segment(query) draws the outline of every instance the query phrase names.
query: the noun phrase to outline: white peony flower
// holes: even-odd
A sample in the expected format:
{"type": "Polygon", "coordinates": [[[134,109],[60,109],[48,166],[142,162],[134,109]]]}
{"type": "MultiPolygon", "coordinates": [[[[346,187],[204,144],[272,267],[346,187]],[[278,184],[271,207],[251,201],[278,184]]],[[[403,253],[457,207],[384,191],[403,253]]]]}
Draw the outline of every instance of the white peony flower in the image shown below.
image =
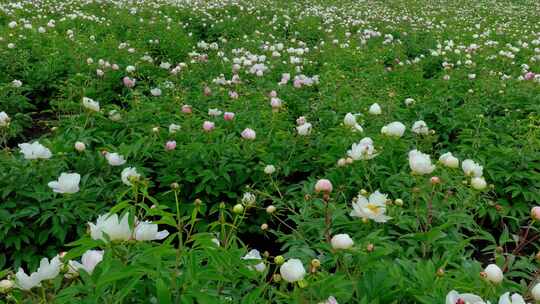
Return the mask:
{"type": "Polygon", "coordinates": [[[378,155],[373,143],[372,139],[368,137],[364,137],[358,144],[353,142],[351,149],[346,154],[354,160],[367,160],[372,159],[378,155]]]}
{"type": "Polygon", "coordinates": [[[50,187],[54,192],[59,193],[75,193],[79,191],[79,184],[81,177],[78,173],[61,173],[61,174],[57,181],[52,181],[48,183],[48,187],[50,187]]]}
{"type": "Polygon", "coordinates": [[[471,180],[471,185],[474,189],[478,190],[482,190],[486,188],[487,186],[487,184],[484,178],[482,177],[473,177],[471,180]]]}
{"type": "Polygon", "coordinates": [[[41,280],[39,274],[36,272],[32,273],[31,275],[27,275],[21,267],[15,275],[16,281],[16,286],[20,289],[25,290],[29,290],[40,285],[41,280]]]}
{"type": "Polygon", "coordinates": [[[445,303],[448,304],[485,304],[487,303],[482,300],[482,298],[476,295],[467,293],[463,294],[459,294],[457,291],[453,290],[447,294],[445,303]]]}
{"type": "Polygon", "coordinates": [[[180,126],[176,124],[170,124],[169,127],[169,133],[175,133],[181,129],[181,126],[180,126]]]}
{"type": "Polygon", "coordinates": [[[98,112],[100,111],[100,107],[99,102],[95,101],[92,99],[87,97],[83,97],[83,101],[82,102],[84,107],[92,111],[98,112]]]}
{"type": "Polygon", "coordinates": [[[212,109],[209,109],[208,111],[208,115],[213,116],[220,116],[222,113],[222,111],[221,111],[216,108],[212,109]]]}
{"type": "Polygon", "coordinates": [[[19,144],[18,146],[21,150],[21,151],[24,155],[25,159],[48,159],[53,156],[52,155],[51,151],[47,148],[42,145],[37,141],[31,144],[27,143],[19,144]]]}
{"type": "Polygon", "coordinates": [[[510,295],[510,292],[505,292],[499,299],[499,300],[498,304],[527,304],[522,296],[516,293],[510,295]]]}
{"type": "Polygon", "coordinates": [[[396,121],[382,127],[381,131],[381,135],[382,134],[389,136],[398,137],[402,137],[405,131],[406,127],[403,123],[399,122],[396,121]]]}
{"type": "Polygon", "coordinates": [[[535,301],[540,301],[540,283],[538,283],[532,288],[531,293],[532,296],[535,301]]]}
{"type": "Polygon", "coordinates": [[[124,184],[128,186],[132,186],[132,182],[133,180],[137,180],[140,178],[140,174],[137,173],[136,168],[132,167],[126,167],[121,173],[121,179],[124,184]]]}
{"type": "Polygon", "coordinates": [[[353,209],[349,215],[353,217],[358,217],[367,220],[371,219],[376,222],[383,223],[387,221],[392,218],[385,215],[386,211],[386,205],[387,195],[381,193],[377,190],[368,197],[361,194],[354,198],[352,204],[353,209]]]}
{"type": "Polygon", "coordinates": [[[269,175],[273,174],[276,170],[275,166],[273,165],[266,165],[264,169],[264,173],[269,175]]]}
{"type": "Polygon", "coordinates": [[[504,276],[502,270],[495,264],[489,264],[484,270],[485,276],[487,280],[496,284],[497,284],[503,281],[504,276]]]}
{"type": "Polygon", "coordinates": [[[98,216],[95,224],[93,223],[89,223],[90,228],[90,232],[92,239],[97,240],[106,240],[105,236],[106,234],[111,241],[123,241],[131,239],[132,232],[129,226],[129,214],[125,214],[120,220],[117,214],[105,214],[98,216]]]}
{"type": "Polygon", "coordinates": [[[404,104],[407,106],[413,105],[416,101],[412,98],[407,98],[404,100],[404,104]]]}
{"type": "Polygon", "coordinates": [[[454,156],[453,156],[451,152],[447,152],[447,153],[442,154],[439,159],[439,163],[440,162],[445,166],[451,168],[458,168],[459,166],[459,159],[454,156]]]}
{"type": "Polygon", "coordinates": [[[348,234],[337,234],[332,237],[331,242],[332,248],[337,250],[338,249],[347,249],[351,248],[354,244],[354,242],[348,234]]]}
{"type": "Polygon", "coordinates": [[[329,296],[331,297],[327,297],[329,298],[323,302],[318,303],[320,304],[340,304],[338,303],[336,298],[332,296],[329,296]]]}
{"type": "Polygon", "coordinates": [[[369,109],[369,113],[373,115],[380,115],[382,112],[382,110],[379,104],[377,103],[375,103],[371,105],[369,109]]]}
{"type": "Polygon", "coordinates": [[[105,158],[106,158],[110,166],[120,166],[126,163],[126,162],[125,158],[121,155],[117,153],[112,153],[106,152],[105,154],[105,158]]]}
{"type": "Polygon", "coordinates": [[[432,165],[430,156],[421,152],[417,150],[413,150],[409,152],[409,164],[413,174],[429,174],[434,171],[436,165],[432,165]]]}
{"type": "Polygon", "coordinates": [[[88,250],[82,255],[81,259],[81,263],[74,261],[69,261],[69,272],[76,272],[81,269],[85,270],[89,274],[91,274],[95,268],[103,259],[104,251],[96,250],[88,250]]]}
{"type": "Polygon", "coordinates": [[[470,159],[467,159],[462,162],[462,168],[466,176],[481,177],[483,174],[483,167],[481,166],[477,163],[470,159]]]}
{"type": "Polygon", "coordinates": [[[241,201],[243,204],[249,206],[255,204],[256,200],[256,196],[250,192],[245,192],[247,193],[244,193],[242,198],[241,201]]]}
{"type": "Polygon", "coordinates": [[[136,240],[140,241],[144,241],[161,240],[165,238],[169,235],[169,232],[165,230],[161,231],[158,231],[158,225],[152,223],[148,221],[144,221],[137,224],[135,228],[134,235],[136,240]]]}
{"type": "Polygon", "coordinates": [[[10,118],[7,114],[7,113],[3,111],[1,112],[0,113],[0,127],[6,127],[8,126],[10,122],[10,118]]]}
{"type": "Polygon", "coordinates": [[[363,132],[363,128],[357,123],[355,115],[351,113],[347,113],[344,118],[344,125],[348,127],[352,128],[353,131],[358,131],[363,132]]]}
{"type": "Polygon", "coordinates": [[[425,135],[429,133],[429,130],[427,125],[424,121],[420,120],[421,121],[415,121],[412,127],[412,132],[418,134],[425,135]]]}
{"type": "MultiPolygon", "coordinates": [[[[250,251],[241,259],[248,260],[260,260],[262,259],[259,251],[255,249],[254,249],[250,251]]],[[[266,268],[266,264],[265,266],[264,261],[253,266],[248,266],[249,269],[253,269],[253,268],[258,272],[263,272],[266,268]]]]}
{"type": "Polygon", "coordinates": [[[60,269],[62,265],[61,260],[60,262],[60,257],[57,255],[49,261],[49,259],[45,258],[41,258],[40,264],[36,272],[37,273],[40,280],[41,281],[53,279],[60,273],[60,269]]]}
{"type": "Polygon", "coordinates": [[[299,259],[289,259],[289,260],[280,266],[280,273],[283,279],[288,282],[291,283],[302,280],[306,274],[306,271],[302,263],[299,259]]]}
{"type": "Polygon", "coordinates": [[[305,123],[301,125],[296,127],[298,134],[302,136],[306,136],[310,134],[312,129],[312,124],[308,122],[305,123]]]}

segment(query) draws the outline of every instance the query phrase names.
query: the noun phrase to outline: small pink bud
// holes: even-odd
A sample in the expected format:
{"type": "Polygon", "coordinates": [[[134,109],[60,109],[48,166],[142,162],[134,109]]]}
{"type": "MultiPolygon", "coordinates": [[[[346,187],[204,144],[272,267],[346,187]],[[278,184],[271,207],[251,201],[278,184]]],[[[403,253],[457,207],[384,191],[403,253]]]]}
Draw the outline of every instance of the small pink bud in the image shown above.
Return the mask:
{"type": "Polygon", "coordinates": [[[273,90],[269,93],[269,97],[273,98],[277,97],[277,92],[274,90],[273,90]]]}
{"type": "Polygon", "coordinates": [[[229,93],[229,97],[232,99],[238,99],[239,96],[237,92],[233,91],[230,91],[229,93]]]}
{"type": "Polygon", "coordinates": [[[294,79],[293,86],[296,88],[301,88],[302,86],[302,81],[300,79],[296,79],[295,81],[294,79]]]}
{"type": "Polygon", "coordinates": [[[203,130],[207,132],[208,132],[212,131],[215,127],[215,126],[214,122],[206,121],[203,124],[203,130]]]}
{"type": "Polygon", "coordinates": [[[315,190],[318,194],[318,192],[323,192],[328,193],[332,192],[333,188],[332,183],[327,179],[319,179],[315,185],[315,190]]]}
{"type": "Polygon", "coordinates": [[[167,141],[167,143],[165,145],[165,149],[169,151],[174,150],[176,147],[176,141],[172,140],[173,141],[167,141]]]}
{"type": "Polygon", "coordinates": [[[235,113],[231,112],[225,112],[223,118],[224,116],[224,120],[228,121],[232,121],[234,119],[235,115],[235,113]]]}
{"type": "Polygon", "coordinates": [[[439,184],[441,183],[441,181],[439,177],[438,176],[434,176],[432,177],[431,177],[430,181],[432,185],[439,184]]]}
{"type": "Polygon", "coordinates": [[[538,206],[536,206],[531,209],[531,216],[533,219],[534,220],[539,221],[540,219],[540,207],[538,206]]]}
{"type": "Polygon", "coordinates": [[[256,132],[253,130],[249,128],[247,128],[243,130],[241,134],[242,138],[249,140],[254,140],[256,137],[256,132]]]}
{"type": "Polygon", "coordinates": [[[192,113],[192,109],[191,105],[183,105],[182,108],[182,112],[186,114],[190,114],[192,113]]]}

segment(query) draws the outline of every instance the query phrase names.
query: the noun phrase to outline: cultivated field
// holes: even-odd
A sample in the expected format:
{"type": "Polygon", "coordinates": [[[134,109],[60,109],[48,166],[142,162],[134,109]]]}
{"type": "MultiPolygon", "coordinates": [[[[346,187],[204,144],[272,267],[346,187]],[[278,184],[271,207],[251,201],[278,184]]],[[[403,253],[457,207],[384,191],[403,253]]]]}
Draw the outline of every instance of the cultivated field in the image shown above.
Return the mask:
{"type": "Polygon", "coordinates": [[[0,303],[325,303],[524,304],[540,301],[540,167],[540,1],[391,0],[386,1],[184,0],[13,0],[0,2],[0,303]]]}

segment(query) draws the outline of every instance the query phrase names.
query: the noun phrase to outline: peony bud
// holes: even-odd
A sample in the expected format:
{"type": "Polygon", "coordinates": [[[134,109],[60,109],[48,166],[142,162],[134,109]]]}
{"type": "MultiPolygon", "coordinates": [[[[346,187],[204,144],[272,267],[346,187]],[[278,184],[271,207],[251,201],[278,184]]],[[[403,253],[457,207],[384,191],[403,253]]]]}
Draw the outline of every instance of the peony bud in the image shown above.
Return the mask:
{"type": "Polygon", "coordinates": [[[332,192],[333,188],[332,183],[327,179],[319,179],[315,185],[315,190],[317,193],[322,192],[328,193],[332,192]]]}
{"type": "Polygon", "coordinates": [[[540,301],[540,283],[538,283],[532,288],[531,293],[532,296],[535,301],[540,301]]]}
{"type": "Polygon", "coordinates": [[[243,138],[247,140],[254,140],[256,137],[256,132],[253,130],[249,128],[245,128],[241,133],[242,138],[243,138]]]}
{"type": "Polygon", "coordinates": [[[372,252],[375,248],[375,246],[371,243],[367,245],[366,249],[368,252],[372,252]]]}
{"type": "Polygon", "coordinates": [[[352,240],[348,234],[338,234],[334,236],[333,236],[331,240],[331,242],[332,248],[337,250],[342,249],[350,249],[354,244],[353,240],[352,240]]]}
{"type": "Polygon", "coordinates": [[[275,166],[271,165],[266,165],[264,169],[264,173],[269,175],[273,174],[276,170],[275,166]]]}
{"type": "Polygon", "coordinates": [[[76,151],[81,152],[83,152],[86,148],[85,144],[83,142],[77,141],[74,146],[76,151]]]}
{"type": "Polygon", "coordinates": [[[263,223],[260,227],[263,231],[268,229],[268,224],[264,223],[263,223]]]}
{"type": "Polygon", "coordinates": [[[497,284],[502,282],[504,277],[503,274],[502,270],[495,264],[490,264],[484,269],[485,277],[486,279],[491,282],[497,284]]]}
{"type": "Polygon", "coordinates": [[[430,181],[432,185],[440,184],[441,182],[440,178],[438,176],[435,176],[431,177],[430,181]]]}
{"type": "Polygon", "coordinates": [[[531,215],[532,219],[536,221],[540,220],[540,206],[536,206],[531,209],[531,215]]]}
{"type": "Polygon", "coordinates": [[[487,186],[487,184],[484,178],[482,177],[473,177],[471,180],[471,185],[474,189],[478,190],[482,190],[486,188],[487,186]]]}
{"type": "Polygon", "coordinates": [[[275,257],[274,260],[275,264],[278,265],[279,265],[283,264],[285,260],[283,256],[279,255],[275,257]]]}
{"type": "Polygon", "coordinates": [[[235,113],[231,112],[225,112],[223,118],[224,116],[224,120],[228,121],[232,121],[234,119],[235,115],[235,113]]]}
{"type": "Polygon", "coordinates": [[[236,204],[233,208],[233,212],[237,214],[239,214],[243,213],[244,209],[243,205],[241,204],[236,204]]]}
{"type": "Polygon", "coordinates": [[[182,108],[182,112],[186,114],[190,114],[192,113],[192,109],[191,105],[183,105],[182,108]]]}
{"type": "Polygon", "coordinates": [[[269,214],[271,214],[275,212],[276,211],[276,207],[272,205],[270,205],[266,208],[266,212],[269,214]]]}

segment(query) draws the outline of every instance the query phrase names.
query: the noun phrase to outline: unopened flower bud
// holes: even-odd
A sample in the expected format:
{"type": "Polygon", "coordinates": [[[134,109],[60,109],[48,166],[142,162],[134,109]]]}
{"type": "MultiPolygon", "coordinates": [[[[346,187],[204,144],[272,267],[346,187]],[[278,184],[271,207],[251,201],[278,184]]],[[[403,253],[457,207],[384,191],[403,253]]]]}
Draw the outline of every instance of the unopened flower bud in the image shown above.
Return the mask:
{"type": "Polygon", "coordinates": [[[533,220],[538,221],[540,220],[540,206],[536,206],[531,209],[531,216],[533,220]]]}
{"type": "Polygon", "coordinates": [[[333,188],[332,183],[327,179],[319,179],[315,185],[315,190],[317,193],[322,192],[328,193],[332,192],[333,188]]]}
{"type": "Polygon", "coordinates": [[[233,212],[237,214],[239,214],[243,213],[244,209],[243,205],[241,204],[236,204],[233,208],[233,212]]]}
{"type": "Polygon", "coordinates": [[[311,266],[314,268],[319,268],[321,265],[321,263],[319,259],[312,259],[311,262],[311,266]]]}
{"type": "Polygon", "coordinates": [[[180,185],[176,182],[172,182],[174,183],[171,183],[170,187],[174,190],[178,190],[180,187],[180,185]]]}
{"type": "Polygon", "coordinates": [[[282,278],[281,279],[281,275],[276,273],[276,275],[275,273],[272,277],[272,280],[275,282],[280,282],[282,278]]]}
{"type": "Polygon", "coordinates": [[[430,181],[432,185],[440,184],[441,182],[440,178],[438,176],[435,176],[431,177],[430,181]]]}
{"type": "Polygon", "coordinates": [[[436,275],[440,277],[444,276],[445,272],[443,268],[438,268],[436,274],[436,275]]]}
{"type": "Polygon", "coordinates": [[[268,224],[264,223],[260,226],[261,230],[263,230],[264,231],[268,229],[268,224]]]}
{"type": "Polygon", "coordinates": [[[280,265],[284,263],[285,261],[284,257],[280,255],[279,255],[275,257],[274,260],[275,264],[280,265]]]}
{"type": "Polygon", "coordinates": [[[77,141],[74,146],[76,151],[81,152],[83,152],[86,148],[85,144],[83,142],[77,141]]]}
{"type": "Polygon", "coordinates": [[[375,247],[374,245],[370,243],[370,244],[367,245],[366,249],[368,252],[372,252],[375,248],[375,247]]]}
{"type": "Polygon", "coordinates": [[[266,212],[269,214],[271,214],[275,212],[276,211],[276,207],[274,205],[270,205],[266,208],[266,212]]]}
{"type": "Polygon", "coordinates": [[[402,199],[397,199],[394,201],[395,205],[399,206],[403,206],[403,202],[404,203],[402,199]]]}

